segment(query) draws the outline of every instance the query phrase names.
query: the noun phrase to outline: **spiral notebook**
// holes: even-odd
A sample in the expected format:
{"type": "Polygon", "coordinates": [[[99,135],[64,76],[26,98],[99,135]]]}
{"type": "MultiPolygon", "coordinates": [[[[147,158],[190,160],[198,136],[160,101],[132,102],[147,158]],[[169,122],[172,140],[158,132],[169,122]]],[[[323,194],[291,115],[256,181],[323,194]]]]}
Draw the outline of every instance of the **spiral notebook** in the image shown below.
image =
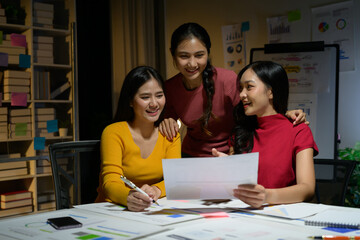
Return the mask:
{"type": "Polygon", "coordinates": [[[328,209],[315,215],[310,217],[304,218],[305,222],[305,225],[318,226],[330,227],[341,228],[347,228],[360,229],[360,211],[355,211],[351,212],[347,211],[343,211],[334,209],[328,209]]]}

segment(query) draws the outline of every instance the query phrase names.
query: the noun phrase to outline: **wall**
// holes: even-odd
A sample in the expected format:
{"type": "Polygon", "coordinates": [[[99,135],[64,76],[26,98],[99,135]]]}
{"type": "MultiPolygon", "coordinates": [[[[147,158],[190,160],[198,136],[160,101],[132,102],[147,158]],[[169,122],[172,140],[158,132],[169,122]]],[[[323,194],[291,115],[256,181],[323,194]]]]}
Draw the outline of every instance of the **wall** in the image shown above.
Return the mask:
{"type": "MultiPolygon", "coordinates": [[[[249,1],[239,0],[216,0],[212,1],[204,0],[184,0],[180,1],[174,0],[165,0],[165,31],[166,41],[165,48],[167,52],[166,59],[166,77],[168,78],[176,74],[177,70],[174,68],[172,58],[169,49],[170,40],[172,32],[181,24],[187,22],[196,22],[206,28],[211,38],[212,46],[210,56],[214,66],[224,67],[223,58],[221,28],[224,25],[229,25],[250,21],[250,31],[246,33],[247,55],[248,56],[251,48],[260,47],[267,43],[267,37],[266,18],[271,17],[285,15],[290,11],[295,10],[300,10],[302,15],[299,24],[303,25],[300,31],[302,32],[297,34],[299,42],[303,41],[307,41],[311,31],[311,8],[343,1],[315,0],[292,1],[286,0],[274,0],[270,1],[264,0],[249,1]]],[[[360,81],[359,77],[360,71],[360,15],[355,13],[360,13],[360,0],[354,0],[354,22],[355,64],[355,71],[340,73],[338,130],[342,140],[339,148],[349,147],[353,147],[356,141],[360,141],[360,113],[358,104],[360,104],[360,81]]],[[[247,58],[247,64],[249,61],[249,56],[247,58]]]]}

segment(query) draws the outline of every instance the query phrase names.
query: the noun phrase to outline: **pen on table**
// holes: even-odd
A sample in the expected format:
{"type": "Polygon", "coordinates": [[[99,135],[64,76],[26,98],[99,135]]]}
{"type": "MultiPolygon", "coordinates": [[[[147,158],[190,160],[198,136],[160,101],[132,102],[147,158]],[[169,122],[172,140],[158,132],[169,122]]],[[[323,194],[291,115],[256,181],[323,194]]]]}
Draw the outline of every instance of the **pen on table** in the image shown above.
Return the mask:
{"type": "MultiPolygon", "coordinates": [[[[123,182],[124,180],[124,183],[128,185],[128,186],[136,191],[141,193],[145,195],[150,198],[151,198],[148,194],[138,187],[124,176],[121,175],[120,177],[123,182]]],[[[152,202],[158,205],[159,207],[159,204],[153,199],[152,198],[152,202]]]]}
{"type": "Polygon", "coordinates": [[[332,240],[360,240],[360,236],[339,236],[327,235],[324,235],[320,236],[311,236],[307,238],[311,239],[315,239],[332,240]]]}

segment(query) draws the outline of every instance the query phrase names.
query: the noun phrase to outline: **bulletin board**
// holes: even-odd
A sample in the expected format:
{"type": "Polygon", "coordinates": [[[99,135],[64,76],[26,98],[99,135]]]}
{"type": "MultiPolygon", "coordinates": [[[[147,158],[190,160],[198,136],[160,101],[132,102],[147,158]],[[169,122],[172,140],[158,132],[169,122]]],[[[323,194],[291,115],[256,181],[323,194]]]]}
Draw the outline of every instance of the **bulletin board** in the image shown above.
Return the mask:
{"type": "Polygon", "coordinates": [[[314,136],[317,145],[319,149],[319,155],[314,158],[323,159],[337,159],[338,139],[338,98],[339,76],[339,44],[324,44],[324,42],[303,42],[301,43],[290,43],[268,44],[261,48],[253,48],[250,52],[250,62],[262,60],[269,60],[281,64],[287,72],[289,80],[289,98],[288,109],[302,109],[307,115],[307,119],[310,123],[310,127],[314,136]]]}

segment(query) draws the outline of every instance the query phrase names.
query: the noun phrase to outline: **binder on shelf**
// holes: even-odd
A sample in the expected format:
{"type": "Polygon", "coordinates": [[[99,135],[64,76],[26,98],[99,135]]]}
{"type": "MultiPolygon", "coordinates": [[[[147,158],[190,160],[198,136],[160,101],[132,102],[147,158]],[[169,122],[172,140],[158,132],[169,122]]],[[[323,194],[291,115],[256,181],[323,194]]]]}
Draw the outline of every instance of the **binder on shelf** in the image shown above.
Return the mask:
{"type": "Polygon", "coordinates": [[[38,209],[39,211],[49,209],[55,209],[56,207],[56,202],[54,201],[49,201],[51,202],[47,202],[39,203],[38,205],[38,209]]]}
{"type": "Polygon", "coordinates": [[[29,198],[25,199],[10,201],[1,201],[0,205],[1,209],[6,209],[18,207],[32,205],[32,198],[29,198]]]}
{"type": "Polygon", "coordinates": [[[11,162],[6,162],[0,163],[0,170],[6,170],[20,168],[25,168],[27,165],[26,161],[19,161],[13,162],[9,161],[11,162]]]}
{"type": "Polygon", "coordinates": [[[35,111],[35,113],[40,115],[43,114],[51,114],[55,115],[56,111],[55,112],[55,108],[36,108],[35,111]]]}
{"type": "Polygon", "coordinates": [[[33,206],[31,205],[27,206],[25,206],[21,207],[13,208],[2,210],[0,210],[0,217],[10,216],[13,215],[26,213],[33,212],[33,206]]]}
{"type": "Polygon", "coordinates": [[[5,70],[4,73],[4,78],[24,78],[29,79],[31,78],[31,74],[30,72],[14,70],[5,70]]]}
{"type": "Polygon", "coordinates": [[[31,198],[32,197],[32,193],[31,191],[23,190],[21,191],[17,191],[4,193],[0,195],[0,200],[3,201],[10,201],[23,199],[27,198],[31,198]]]}
{"type": "Polygon", "coordinates": [[[22,86],[30,86],[30,79],[20,78],[4,78],[3,81],[3,85],[22,86]]]}
{"type": "Polygon", "coordinates": [[[25,168],[8,169],[6,170],[0,170],[0,177],[1,175],[0,179],[2,177],[9,177],[18,176],[27,175],[28,173],[28,169],[27,167],[25,168]]]}
{"type": "Polygon", "coordinates": [[[31,114],[31,109],[29,108],[24,108],[22,109],[10,109],[10,116],[30,116],[31,114]]]}

